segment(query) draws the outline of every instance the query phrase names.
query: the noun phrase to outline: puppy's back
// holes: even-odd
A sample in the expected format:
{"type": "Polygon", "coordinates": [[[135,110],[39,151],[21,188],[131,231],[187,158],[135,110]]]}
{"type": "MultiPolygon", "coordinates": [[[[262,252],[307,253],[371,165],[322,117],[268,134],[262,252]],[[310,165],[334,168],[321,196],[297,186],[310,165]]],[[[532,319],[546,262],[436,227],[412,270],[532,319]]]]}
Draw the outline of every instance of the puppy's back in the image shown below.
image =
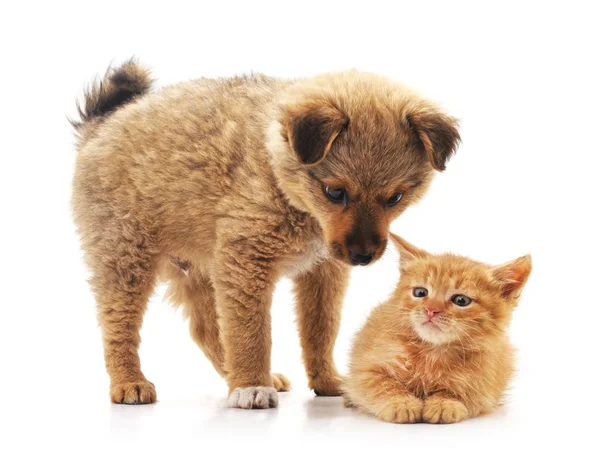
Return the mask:
{"type": "MultiPolygon", "coordinates": [[[[73,184],[73,205],[75,220],[80,229],[93,226],[97,228],[103,217],[135,214],[151,227],[175,230],[183,235],[192,227],[198,228],[196,218],[202,216],[209,229],[198,231],[207,236],[212,234],[211,216],[220,212],[216,204],[221,203],[223,197],[239,194],[237,190],[254,181],[268,187],[275,182],[270,176],[264,138],[268,121],[274,109],[277,92],[285,84],[263,75],[254,75],[223,79],[199,79],[164,88],[156,92],[130,92],[130,97],[115,97],[120,91],[113,80],[119,69],[107,75],[91,94],[97,103],[90,108],[105,107],[105,111],[88,111],[83,113],[81,121],[75,123],[80,137],[76,169],[73,184]]],[[[255,188],[257,197],[261,190],[255,188]]]]}

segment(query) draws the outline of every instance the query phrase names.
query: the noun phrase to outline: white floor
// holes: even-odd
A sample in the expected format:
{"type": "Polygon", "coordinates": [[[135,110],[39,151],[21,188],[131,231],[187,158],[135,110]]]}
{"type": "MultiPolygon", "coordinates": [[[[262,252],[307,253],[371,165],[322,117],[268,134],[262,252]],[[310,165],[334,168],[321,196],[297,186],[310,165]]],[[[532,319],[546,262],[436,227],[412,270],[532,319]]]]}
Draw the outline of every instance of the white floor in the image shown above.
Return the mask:
{"type": "Polygon", "coordinates": [[[303,390],[280,394],[280,409],[252,411],[226,409],[223,396],[199,392],[162,399],[158,404],[143,406],[113,405],[85,392],[83,384],[74,384],[77,393],[58,400],[39,397],[35,405],[22,406],[21,421],[13,424],[23,425],[34,438],[14,439],[7,435],[2,451],[11,456],[2,460],[17,460],[16,455],[39,458],[58,456],[63,460],[130,460],[133,455],[139,460],[148,456],[154,458],[214,460],[227,460],[235,455],[248,460],[268,458],[295,460],[300,457],[321,460],[334,456],[379,456],[399,460],[422,456],[426,459],[457,460],[506,460],[510,458],[576,455],[579,451],[584,460],[592,460],[572,438],[580,431],[563,420],[566,416],[557,408],[556,419],[536,419],[535,398],[529,407],[508,406],[489,416],[450,426],[386,424],[343,407],[340,398],[318,398],[303,390]]]}

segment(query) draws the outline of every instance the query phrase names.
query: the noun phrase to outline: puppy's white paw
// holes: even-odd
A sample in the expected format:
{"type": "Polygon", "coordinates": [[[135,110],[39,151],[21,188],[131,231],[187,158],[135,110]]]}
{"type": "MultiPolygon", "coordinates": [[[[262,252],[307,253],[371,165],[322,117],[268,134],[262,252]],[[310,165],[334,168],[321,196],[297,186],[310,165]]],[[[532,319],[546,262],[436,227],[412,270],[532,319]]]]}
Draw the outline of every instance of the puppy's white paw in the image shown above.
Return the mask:
{"type": "Polygon", "coordinates": [[[272,387],[259,386],[259,387],[236,388],[229,396],[228,401],[228,406],[233,408],[252,409],[261,409],[276,408],[278,405],[278,399],[277,390],[272,387]]]}

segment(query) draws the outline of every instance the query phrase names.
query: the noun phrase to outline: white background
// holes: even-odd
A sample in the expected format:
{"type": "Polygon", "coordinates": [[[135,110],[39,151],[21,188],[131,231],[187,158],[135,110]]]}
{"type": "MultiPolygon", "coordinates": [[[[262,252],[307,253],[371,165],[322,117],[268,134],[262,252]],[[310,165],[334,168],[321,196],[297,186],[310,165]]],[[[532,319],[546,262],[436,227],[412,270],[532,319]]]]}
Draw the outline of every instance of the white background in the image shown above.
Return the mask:
{"type": "MultiPolygon", "coordinates": [[[[156,458],[215,460],[238,458],[323,460],[327,457],[383,457],[387,460],[501,460],[524,457],[568,456],[577,461],[598,457],[594,443],[598,422],[599,235],[598,216],[599,119],[598,16],[590,2],[500,2],[494,7],[485,2],[435,4],[427,2],[280,2],[269,5],[257,2],[103,2],[5,2],[0,8],[0,131],[1,271],[0,328],[0,459],[124,460],[156,458]],[[514,319],[511,335],[520,352],[519,372],[507,405],[493,415],[450,426],[386,424],[343,408],[339,398],[316,398],[308,391],[301,362],[288,280],[279,284],[273,304],[273,369],[290,377],[295,390],[281,396],[278,410],[248,411],[225,409],[226,387],[188,336],[181,314],[161,301],[162,287],[149,305],[142,334],[141,356],[145,375],[157,385],[159,404],[139,407],[110,405],[94,305],[70,215],[69,198],[75,156],[72,131],[65,117],[75,115],[75,98],[93,77],[134,54],[152,68],[159,86],[201,76],[228,76],[253,70],[287,78],[352,67],[380,73],[415,86],[462,120],[463,143],[445,173],[439,175],[425,199],[395,222],[391,229],[429,251],[452,251],[497,264],[531,252],[535,267],[514,319]]],[[[398,277],[396,256],[389,252],[378,264],[354,270],[335,356],[344,371],[351,337],[377,302],[384,300],[398,277]]]]}

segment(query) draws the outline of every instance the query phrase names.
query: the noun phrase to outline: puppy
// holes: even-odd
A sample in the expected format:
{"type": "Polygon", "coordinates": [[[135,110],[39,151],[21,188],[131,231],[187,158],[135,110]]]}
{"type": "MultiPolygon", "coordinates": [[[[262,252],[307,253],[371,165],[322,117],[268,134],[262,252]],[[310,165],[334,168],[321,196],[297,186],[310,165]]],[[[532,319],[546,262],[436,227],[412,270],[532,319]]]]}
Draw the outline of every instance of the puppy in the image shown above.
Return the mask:
{"type": "Polygon", "coordinates": [[[171,302],[183,306],[189,320],[191,335],[229,385],[229,406],[243,408],[277,407],[277,391],[290,389],[286,378],[270,372],[271,337],[270,304],[276,281],[284,275],[292,278],[296,293],[299,330],[309,385],[317,395],[339,395],[341,381],[332,358],[343,298],[351,265],[366,265],[377,260],[385,250],[390,222],[423,196],[436,171],[443,171],[459,140],[456,120],[398,83],[365,72],[347,71],[298,80],[281,80],[259,75],[219,79],[200,79],[150,93],[151,81],[148,71],[132,61],[110,71],[86,92],[79,120],[73,123],[78,133],[78,153],[73,184],[73,211],[85,256],[92,273],[90,282],[96,298],[104,346],[106,366],[111,379],[110,396],[114,403],[141,404],[156,401],[155,388],[142,373],[138,351],[143,314],[157,281],[168,281],[171,302]]]}

